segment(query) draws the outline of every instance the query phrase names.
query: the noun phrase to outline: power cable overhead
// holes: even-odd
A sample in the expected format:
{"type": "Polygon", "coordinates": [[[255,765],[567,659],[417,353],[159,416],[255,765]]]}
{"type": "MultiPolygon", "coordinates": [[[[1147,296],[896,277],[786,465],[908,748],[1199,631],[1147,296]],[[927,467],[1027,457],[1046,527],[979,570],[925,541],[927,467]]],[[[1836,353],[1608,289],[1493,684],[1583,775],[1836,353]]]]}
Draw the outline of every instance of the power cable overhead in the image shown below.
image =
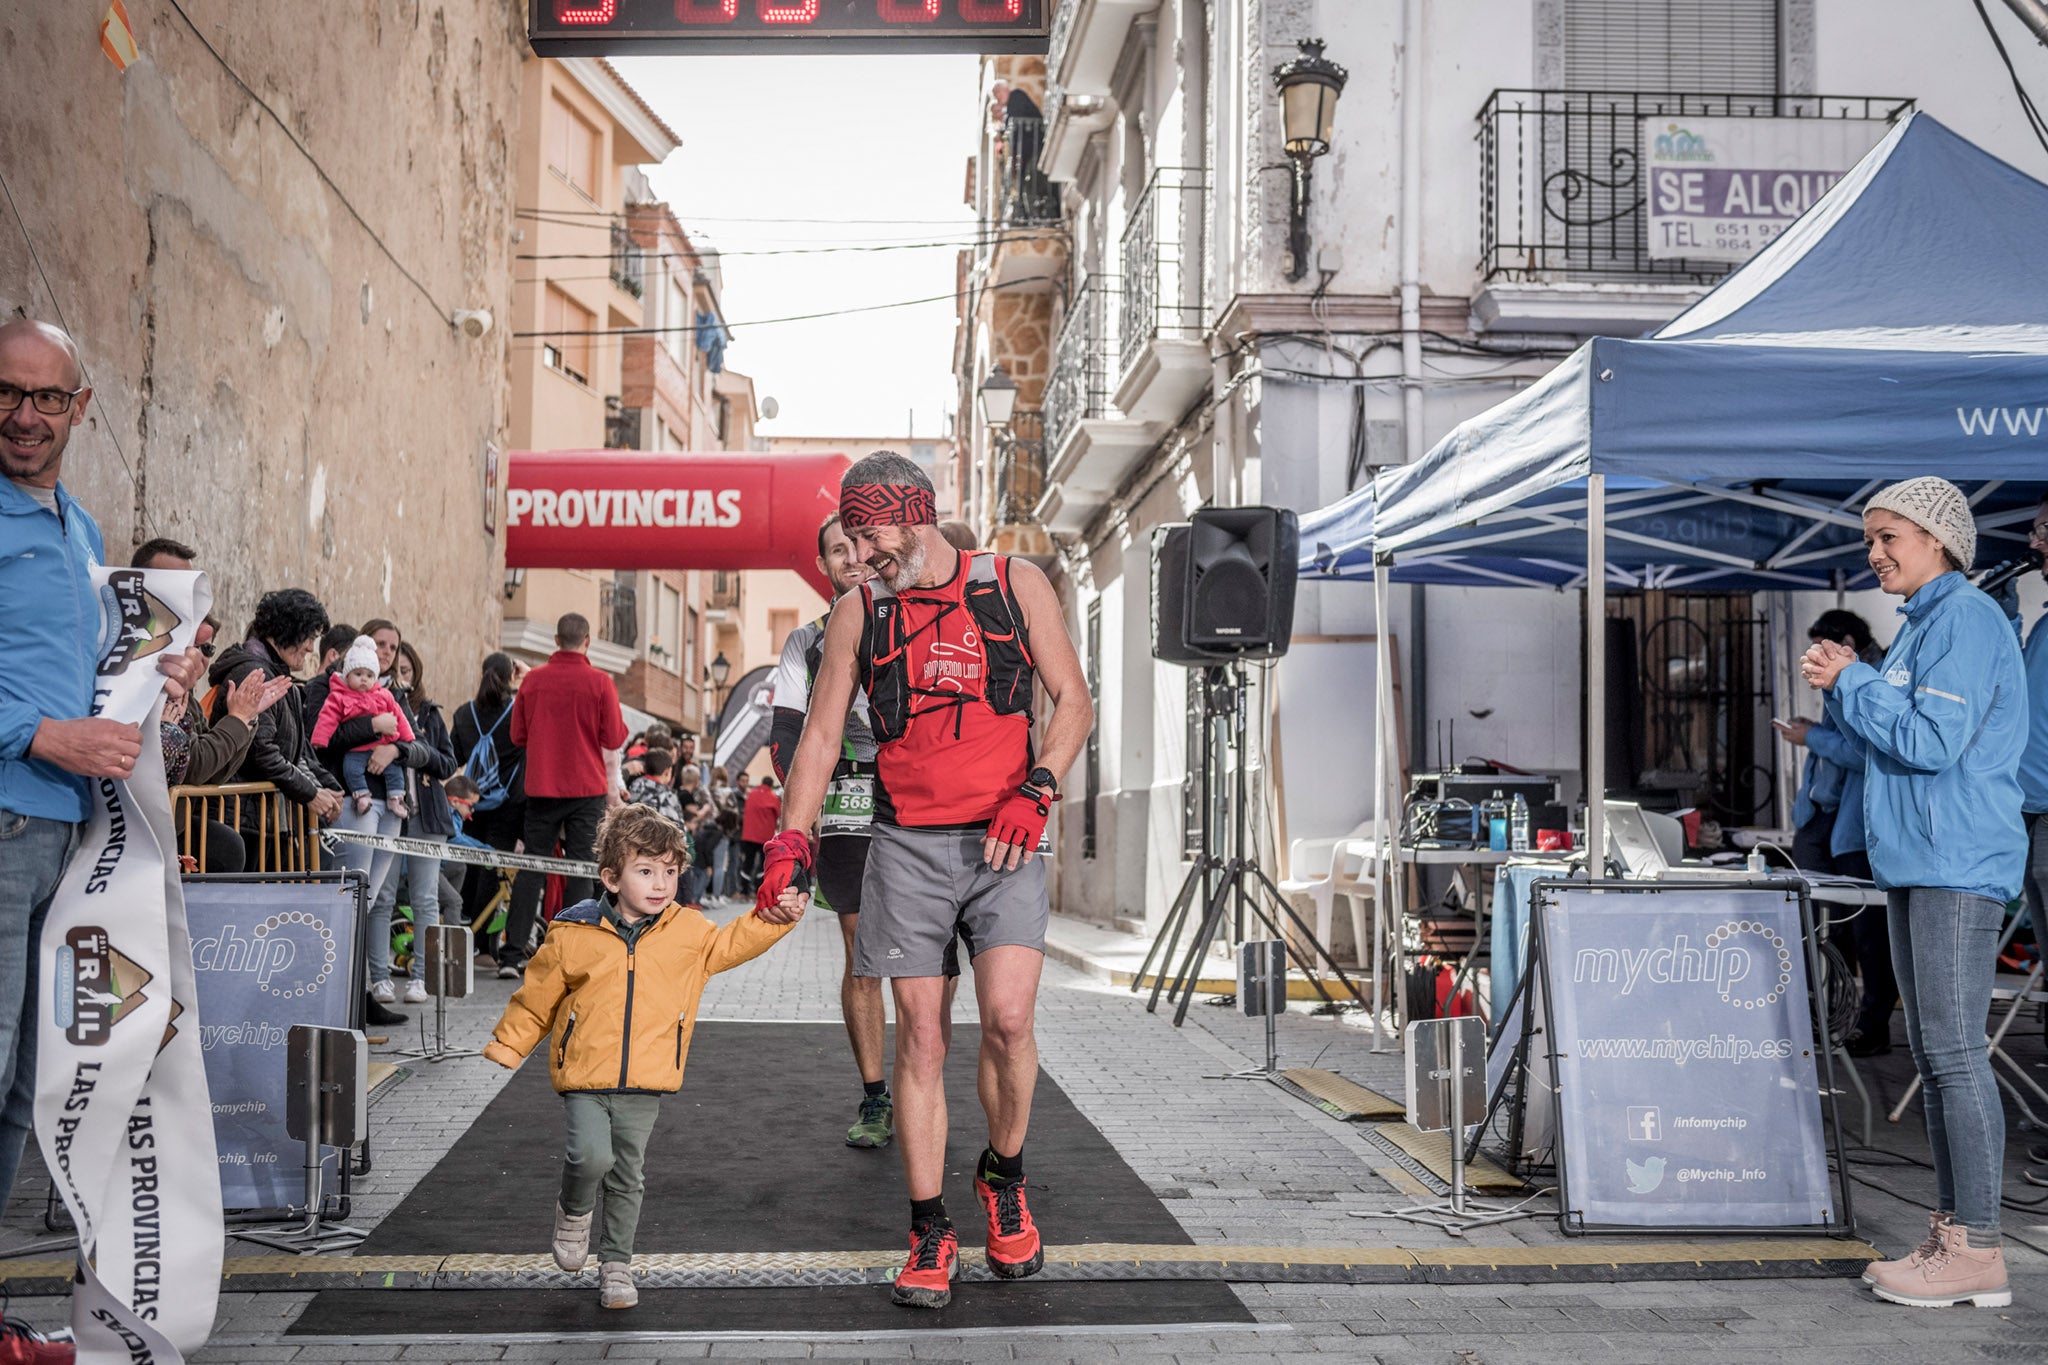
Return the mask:
{"type": "Polygon", "coordinates": [[[441,320],[450,327],[454,326],[451,310],[442,306],[413,272],[404,265],[289,125],[240,75],[206,36],[178,0],[166,0],[170,7],[181,18],[193,35],[246,96],[270,118],[353,219],[391,264],[427,301],[441,320]]]}

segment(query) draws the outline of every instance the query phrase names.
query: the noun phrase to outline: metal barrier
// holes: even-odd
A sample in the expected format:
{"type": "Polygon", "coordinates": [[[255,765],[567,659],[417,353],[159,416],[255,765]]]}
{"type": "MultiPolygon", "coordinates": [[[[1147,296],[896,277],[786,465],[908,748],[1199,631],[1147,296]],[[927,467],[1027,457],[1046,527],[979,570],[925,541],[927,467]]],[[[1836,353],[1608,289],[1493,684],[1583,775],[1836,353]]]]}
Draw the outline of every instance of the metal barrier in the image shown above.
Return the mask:
{"type": "Polygon", "coordinates": [[[301,806],[286,799],[275,785],[267,782],[246,782],[207,786],[177,786],[169,789],[180,855],[193,858],[200,870],[207,868],[208,821],[218,821],[242,835],[247,848],[247,871],[313,872],[321,869],[316,831],[301,806]],[[245,802],[253,804],[245,822],[245,802]]]}

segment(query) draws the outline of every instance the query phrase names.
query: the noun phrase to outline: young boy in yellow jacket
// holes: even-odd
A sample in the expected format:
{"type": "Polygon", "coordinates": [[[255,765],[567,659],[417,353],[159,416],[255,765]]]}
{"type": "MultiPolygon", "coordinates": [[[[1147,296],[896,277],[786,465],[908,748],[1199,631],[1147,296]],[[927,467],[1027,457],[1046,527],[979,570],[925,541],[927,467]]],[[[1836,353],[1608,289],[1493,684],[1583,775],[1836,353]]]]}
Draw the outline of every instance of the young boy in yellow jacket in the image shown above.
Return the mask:
{"type": "Polygon", "coordinates": [[[807,901],[797,890],[722,927],[673,900],[678,878],[692,856],[686,832],[648,806],[628,805],[610,812],[598,831],[596,853],[605,895],[559,912],[485,1049],[485,1057],[511,1069],[550,1036],[550,1076],[566,1107],[567,1148],[553,1240],[554,1259],[564,1271],[580,1270],[588,1260],[591,1224],[601,1194],[604,1208],[599,1299],[605,1308],[629,1308],[638,1301],[629,1263],[644,1192],[644,1152],[663,1095],[679,1089],[700,997],[708,977],[759,956],[792,928],[807,901]]]}

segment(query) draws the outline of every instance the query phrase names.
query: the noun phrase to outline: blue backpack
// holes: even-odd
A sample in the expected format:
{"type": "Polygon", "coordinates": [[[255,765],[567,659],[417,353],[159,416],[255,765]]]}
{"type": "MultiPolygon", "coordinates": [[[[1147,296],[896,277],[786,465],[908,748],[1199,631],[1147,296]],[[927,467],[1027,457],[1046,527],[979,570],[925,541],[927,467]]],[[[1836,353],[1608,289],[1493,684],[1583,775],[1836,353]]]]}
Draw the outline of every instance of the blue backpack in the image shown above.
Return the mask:
{"type": "Polygon", "coordinates": [[[518,781],[520,763],[513,763],[508,771],[502,767],[494,737],[500,727],[504,725],[513,707],[508,704],[488,731],[482,730],[473,700],[469,705],[472,724],[479,728],[479,738],[465,767],[466,774],[476,785],[481,793],[473,808],[479,812],[494,810],[510,799],[513,785],[518,781]]]}

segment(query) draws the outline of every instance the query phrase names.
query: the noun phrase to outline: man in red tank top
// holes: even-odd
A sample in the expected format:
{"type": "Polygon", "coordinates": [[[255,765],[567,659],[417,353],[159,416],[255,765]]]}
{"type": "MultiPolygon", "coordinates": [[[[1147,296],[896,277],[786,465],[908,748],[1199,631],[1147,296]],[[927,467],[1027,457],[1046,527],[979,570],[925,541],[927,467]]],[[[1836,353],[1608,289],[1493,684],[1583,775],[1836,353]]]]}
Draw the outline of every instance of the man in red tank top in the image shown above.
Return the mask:
{"type": "Polygon", "coordinates": [[[1025,561],[956,551],[938,531],[933,486],[914,462],[884,451],[857,461],[841,484],[841,523],[874,577],[836,603],[826,629],[808,719],[789,768],[780,832],[769,847],[760,895],[774,898],[812,865],[809,838],[839,753],[845,714],[857,688],[866,692],[877,745],[876,813],[855,943],[855,975],[890,978],[897,1011],[895,1118],[911,1199],[910,1257],[892,1293],[905,1306],[942,1307],[949,1301],[959,1243],[944,1210],[944,953],[956,929],[971,952],[982,1033],[980,1064],[989,1134],[974,1183],[987,1220],[987,1262],[997,1276],[1022,1279],[1042,1267],[1043,1250],[1024,1198],[1023,1149],[1038,1061],[1033,1022],[1048,911],[1044,864],[1034,858],[1062,777],[1080,753],[1093,722],[1092,702],[1054,590],[1042,571],[1025,561]],[[1033,700],[1041,686],[1053,705],[1034,755],[1033,700]]]}

